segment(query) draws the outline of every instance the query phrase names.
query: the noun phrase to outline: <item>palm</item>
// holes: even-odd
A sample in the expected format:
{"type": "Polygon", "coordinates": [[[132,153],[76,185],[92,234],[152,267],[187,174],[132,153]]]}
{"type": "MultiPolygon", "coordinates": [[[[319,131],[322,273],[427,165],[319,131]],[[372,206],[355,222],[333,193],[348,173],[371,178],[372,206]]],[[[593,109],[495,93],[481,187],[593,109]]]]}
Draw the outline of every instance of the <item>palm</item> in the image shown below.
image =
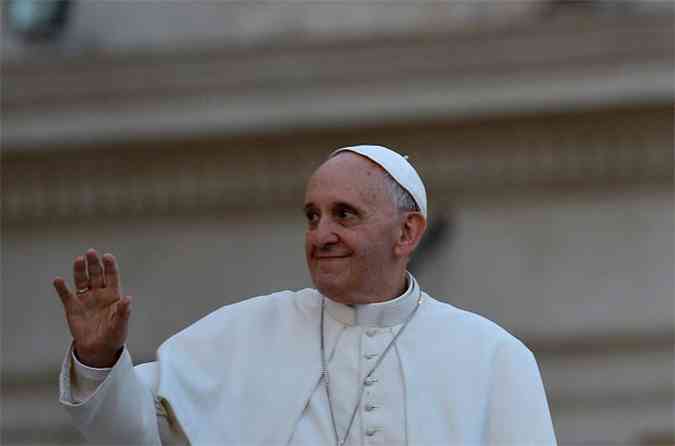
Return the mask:
{"type": "Polygon", "coordinates": [[[71,333],[76,341],[84,341],[83,346],[88,344],[106,346],[117,349],[125,343],[128,321],[120,316],[120,307],[119,303],[121,296],[115,291],[104,288],[97,290],[92,290],[80,295],[79,302],[75,303],[71,311],[66,313],[67,320],[71,333]]]}
{"type": "Polygon", "coordinates": [[[63,303],[69,328],[73,338],[77,354],[86,364],[94,366],[110,366],[115,361],[117,353],[126,342],[130,309],[130,298],[121,294],[119,275],[114,256],[108,254],[104,255],[102,265],[94,250],[89,250],[85,256],[76,258],[73,265],[75,286],[78,291],[75,295],[67,288],[62,278],[56,278],[54,285],[63,303]]]}

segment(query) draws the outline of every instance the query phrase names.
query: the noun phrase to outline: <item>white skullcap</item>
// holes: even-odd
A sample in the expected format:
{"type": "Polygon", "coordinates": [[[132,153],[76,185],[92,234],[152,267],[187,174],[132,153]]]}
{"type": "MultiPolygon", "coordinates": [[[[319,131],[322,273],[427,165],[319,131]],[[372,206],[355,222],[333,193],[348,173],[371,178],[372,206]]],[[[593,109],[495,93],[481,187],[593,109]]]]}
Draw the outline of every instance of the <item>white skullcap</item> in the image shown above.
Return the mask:
{"type": "Polygon", "coordinates": [[[396,152],[383,146],[367,145],[357,145],[359,146],[346,147],[338,149],[331,153],[329,159],[341,152],[348,151],[356,153],[369,159],[380,166],[402,187],[410,194],[416,203],[422,215],[427,218],[427,201],[426,190],[421,178],[413,166],[407,160],[407,159],[396,152]]]}

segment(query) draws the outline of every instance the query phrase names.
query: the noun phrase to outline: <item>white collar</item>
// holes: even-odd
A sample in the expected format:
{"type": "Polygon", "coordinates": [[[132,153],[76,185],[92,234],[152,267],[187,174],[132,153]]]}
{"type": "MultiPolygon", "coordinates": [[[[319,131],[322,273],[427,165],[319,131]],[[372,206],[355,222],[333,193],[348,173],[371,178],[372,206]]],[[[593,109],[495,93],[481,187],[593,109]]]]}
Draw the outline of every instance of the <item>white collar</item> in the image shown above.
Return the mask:
{"type": "Polygon", "coordinates": [[[372,327],[390,327],[398,325],[404,322],[416,305],[419,292],[419,286],[413,276],[407,271],[407,280],[408,286],[406,291],[401,295],[396,298],[383,302],[368,304],[345,305],[326,298],[326,311],[333,319],[346,325],[353,325],[372,327]]]}

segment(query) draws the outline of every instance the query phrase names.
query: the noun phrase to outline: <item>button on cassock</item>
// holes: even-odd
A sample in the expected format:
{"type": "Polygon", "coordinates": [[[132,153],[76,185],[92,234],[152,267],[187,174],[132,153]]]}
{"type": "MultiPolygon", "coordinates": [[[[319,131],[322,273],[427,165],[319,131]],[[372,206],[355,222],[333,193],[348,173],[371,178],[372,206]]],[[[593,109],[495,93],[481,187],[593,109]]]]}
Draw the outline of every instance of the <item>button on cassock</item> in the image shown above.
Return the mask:
{"type": "Polygon", "coordinates": [[[366,335],[369,337],[373,337],[377,334],[377,330],[375,329],[370,329],[366,331],[366,335]]]}
{"type": "Polygon", "coordinates": [[[366,436],[371,437],[375,435],[377,433],[378,429],[374,428],[370,428],[365,431],[366,436]]]}
{"type": "Polygon", "coordinates": [[[369,412],[370,412],[377,408],[377,406],[371,403],[366,403],[365,408],[366,411],[369,412]]]}
{"type": "Polygon", "coordinates": [[[378,381],[377,378],[372,377],[368,377],[364,380],[364,384],[367,386],[370,386],[377,382],[378,381]]]}

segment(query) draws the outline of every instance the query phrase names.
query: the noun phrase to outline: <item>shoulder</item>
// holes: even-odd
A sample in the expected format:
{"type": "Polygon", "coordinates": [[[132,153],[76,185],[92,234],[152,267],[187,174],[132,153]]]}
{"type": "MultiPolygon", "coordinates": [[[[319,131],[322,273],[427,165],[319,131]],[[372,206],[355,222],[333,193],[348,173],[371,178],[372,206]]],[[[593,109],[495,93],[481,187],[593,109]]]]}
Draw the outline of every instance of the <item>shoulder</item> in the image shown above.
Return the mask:
{"type": "Polygon", "coordinates": [[[237,303],[223,306],[201,319],[194,323],[193,326],[198,326],[225,319],[252,318],[261,318],[281,315],[281,314],[297,312],[304,312],[318,302],[318,291],[309,288],[296,291],[285,290],[246,299],[237,303]]]}
{"type": "Polygon", "coordinates": [[[218,336],[227,332],[233,335],[240,332],[244,332],[264,328],[269,330],[310,316],[315,307],[320,307],[319,293],[315,290],[308,288],[297,291],[286,290],[249,298],[237,303],[223,306],[200,319],[176,334],[168,340],[187,337],[194,338],[200,338],[218,336]]]}
{"type": "Polygon", "coordinates": [[[460,344],[470,345],[474,348],[482,348],[492,351],[504,349],[511,351],[519,351],[524,354],[529,353],[529,350],[523,342],[503,327],[482,315],[462,309],[448,303],[443,302],[425,294],[427,308],[425,314],[427,323],[431,324],[437,332],[442,333],[446,336],[455,340],[460,344]]]}

